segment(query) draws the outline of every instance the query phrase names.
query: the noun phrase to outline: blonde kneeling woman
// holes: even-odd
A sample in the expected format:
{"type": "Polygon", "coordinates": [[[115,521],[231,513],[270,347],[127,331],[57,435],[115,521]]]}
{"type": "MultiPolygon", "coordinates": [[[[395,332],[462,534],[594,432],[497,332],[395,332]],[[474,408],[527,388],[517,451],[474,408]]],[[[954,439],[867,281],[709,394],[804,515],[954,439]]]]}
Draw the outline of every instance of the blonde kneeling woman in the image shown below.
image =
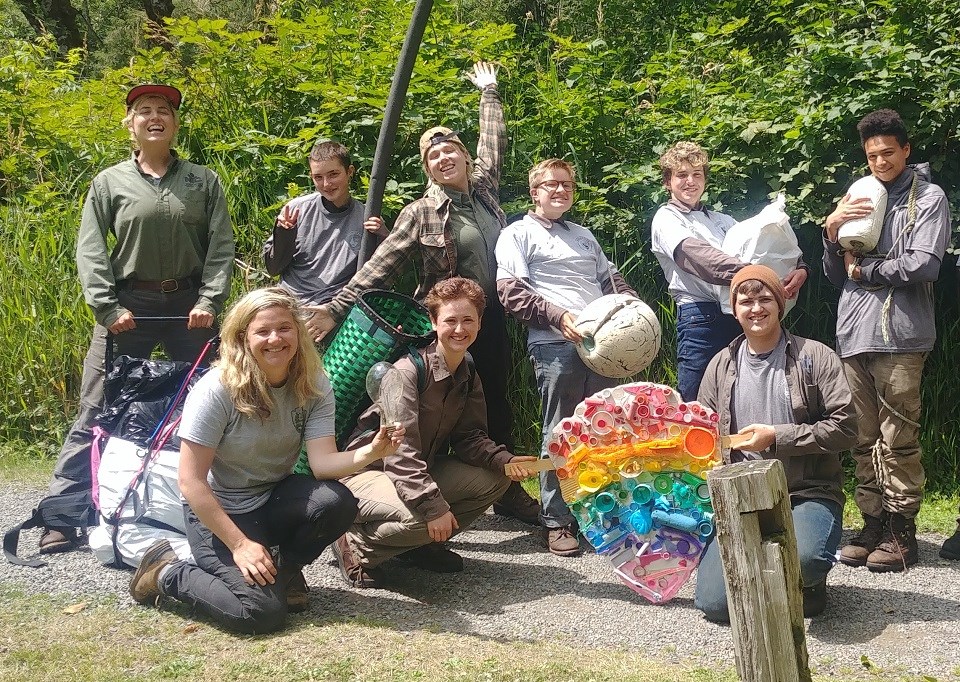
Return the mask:
{"type": "Polygon", "coordinates": [[[288,612],[307,609],[307,588],[301,570],[349,527],[357,515],[357,502],[348,489],[334,479],[346,476],[395,451],[405,433],[401,426],[388,438],[385,425],[370,444],[351,451],[337,452],[334,435],[334,398],[331,386],[321,369],[319,357],[305,327],[297,299],[278,287],[250,291],[225,315],[220,360],[193,388],[186,401],[179,430],[181,445],[179,481],[183,497],[188,538],[195,563],[181,562],[165,540],[148,549],[130,584],[130,593],[138,603],[148,603],[163,595],[191,604],[227,629],[247,633],[264,633],[282,628],[288,612]],[[291,474],[304,441],[313,477],[291,474]]]}

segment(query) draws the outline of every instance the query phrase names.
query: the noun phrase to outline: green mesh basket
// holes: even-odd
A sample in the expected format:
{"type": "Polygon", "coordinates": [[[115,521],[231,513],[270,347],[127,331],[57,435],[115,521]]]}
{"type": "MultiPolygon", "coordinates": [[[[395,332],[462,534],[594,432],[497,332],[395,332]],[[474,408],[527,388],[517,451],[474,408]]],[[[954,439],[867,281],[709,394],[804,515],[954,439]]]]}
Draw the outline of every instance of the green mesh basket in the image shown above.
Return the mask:
{"type": "MultiPolygon", "coordinates": [[[[435,338],[427,309],[409,296],[383,290],[371,290],[362,294],[341,325],[323,356],[324,370],[332,385],[336,402],[335,431],[338,447],[343,447],[354,428],[361,413],[371,403],[365,388],[366,372],[379,361],[393,362],[403,356],[411,346],[419,348],[427,345],[435,338]]],[[[304,452],[293,470],[297,473],[311,473],[304,452]]]]}

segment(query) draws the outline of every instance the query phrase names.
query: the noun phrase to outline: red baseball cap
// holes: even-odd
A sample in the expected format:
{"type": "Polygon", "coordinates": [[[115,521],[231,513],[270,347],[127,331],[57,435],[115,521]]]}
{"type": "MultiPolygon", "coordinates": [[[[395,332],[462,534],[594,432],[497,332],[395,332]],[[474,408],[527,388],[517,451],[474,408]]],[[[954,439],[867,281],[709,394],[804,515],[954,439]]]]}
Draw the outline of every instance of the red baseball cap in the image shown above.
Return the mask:
{"type": "Polygon", "coordinates": [[[126,105],[128,110],[136,100],[141,97],[147,95],[158,95],[168,100],[175,109],[179,109],[182,99],[182,94],[177,88],[169,85],[159,84],[142,84],[131,89],[126,96],[126,105]]]}

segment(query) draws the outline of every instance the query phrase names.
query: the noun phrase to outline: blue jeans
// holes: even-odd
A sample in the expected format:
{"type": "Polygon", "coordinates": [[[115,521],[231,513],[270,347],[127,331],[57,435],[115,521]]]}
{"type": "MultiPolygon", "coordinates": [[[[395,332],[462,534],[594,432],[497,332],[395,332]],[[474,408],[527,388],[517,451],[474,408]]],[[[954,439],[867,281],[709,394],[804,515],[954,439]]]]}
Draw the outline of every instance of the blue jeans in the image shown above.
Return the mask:
{"type": "MultiPolygon", "coordinates": [[[[834,564],[842,529],[842,507],[833,501],[821,499],[791,500],[792,512],[803,588],[811,587],[823,583],[834,564]]],[[[694,606],[705,614],[707,619],[717,622],[730,622],[722,565],[717,544],[711,537],[698,567],[694,606]]]]}
{"type": "MultiPolygon", "coordinates": [[[[585,398],[605,388],[616,387],[618,380],[601,376],[586,367],[577,352],[573,343],[563,341],[534,345],[529,348],[542,405],[542,443],[541,458],[548,457],[547,443],[554,426],[564,418],[572,416],[577,405],[585,398]]],[[[574,518],[560,493],[558,480],[555,471],[540,472],[541,510],[541,524],[548,528],[558,528],[573,524],[574,518]]]]}
{"type": "Polygon", "coordinates": [[[710,360],[738,336],[742,333],[742,328],[733,316],[724,314],[717,303],[687,303],[679,306],[677,326],[677,368],[678,390],[685,402],[696,400],[703,375],[710,360]]]}
{"type": "Polygon", "coordinates": [[[268,548],[280,546],[275,559],[278,569],[275,584],[262,586],[247,584],[235,563],[230,549],[200,522],[188,505],[184,506],[187,536],[196,564],[177,562],[162,576],[160,587],[163,594],[194,606],[221,625],[233,631],[251,634],[261,634],[281,629],[287,618],[286,587],[293,572],[314,561],[323,550],[350,527],[357,515],[357,501],[347,487],[336,481],[318,481],[309,476],[290,475],[278,483],[264,505],[248,513],[230,515],[231,519],[248,538],[268,548]]]}

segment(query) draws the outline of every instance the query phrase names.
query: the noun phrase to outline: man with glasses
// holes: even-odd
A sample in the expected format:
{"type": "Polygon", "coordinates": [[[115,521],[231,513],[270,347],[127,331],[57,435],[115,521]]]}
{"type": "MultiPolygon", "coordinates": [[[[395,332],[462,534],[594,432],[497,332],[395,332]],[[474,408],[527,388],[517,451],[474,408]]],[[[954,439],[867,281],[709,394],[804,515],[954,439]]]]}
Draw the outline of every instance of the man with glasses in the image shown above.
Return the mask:
{"type": "MultiPolygon", "coordinates": [[[[534,207],[528,214],[502,231],[496,246],[497,274],[497,292],[505,310],[529,327],[528,346],[541,398],[544,446],[540,457],[547,457],[545,444],[555,425],[563,418],[571,415],[579,402],[598,391],[616,384],[616,380],[600,376],[586,367],[578,355],[575,344],[583,339],[575,325],[576,317],[586,305],[605,294],[616,293],[636,295],[603,253],[598,242],[589,230],[562,217],[573,205],[575,185],[573,165],[556,158],[539,162],[529,171],[529,185],[534,207]]],[[[540,473],[541,517],[549,550],[558,556],[572,556],[580,553],[575,520],[561,497],[555,471],[540,473]]]]}

